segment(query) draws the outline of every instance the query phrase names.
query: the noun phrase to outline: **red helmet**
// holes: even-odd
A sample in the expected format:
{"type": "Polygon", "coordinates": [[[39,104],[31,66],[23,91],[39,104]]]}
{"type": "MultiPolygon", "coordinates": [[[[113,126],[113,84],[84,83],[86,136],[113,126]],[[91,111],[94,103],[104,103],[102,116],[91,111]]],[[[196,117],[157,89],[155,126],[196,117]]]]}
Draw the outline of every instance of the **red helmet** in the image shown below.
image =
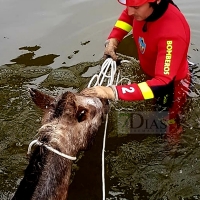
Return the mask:
{"type": "Polygon", "coordinates": [[[146,3],[149,2],[154,2],[157,0],[118,0],[118,2],[124,5],[129,6],[141,6],[141,5],[146,3]]]}

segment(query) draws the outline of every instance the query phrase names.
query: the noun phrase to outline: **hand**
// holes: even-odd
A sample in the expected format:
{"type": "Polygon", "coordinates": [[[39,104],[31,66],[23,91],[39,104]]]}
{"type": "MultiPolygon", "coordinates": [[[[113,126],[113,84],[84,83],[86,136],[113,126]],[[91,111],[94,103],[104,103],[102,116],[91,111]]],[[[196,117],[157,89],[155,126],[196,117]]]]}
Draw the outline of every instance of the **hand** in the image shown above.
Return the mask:
{"type": "Polygon", "coordinates": [[[106,43],[106,47],[104,51],[104,57],[105,59],[108,58],[109,55],[113,60],[117,61],[117,59],[116,50],[119,43],[117,39],[113,38],[109,39],[106,43]]]}
{"type": "Polygon", "coordinates": [[[115,100],[115,94],[112,88],[111,87],[99,86],[95,86],[93,87],[84,89],[84,90],[80,92],[82,95],[94,97],[103,98],[113,100],[115,100]]]}

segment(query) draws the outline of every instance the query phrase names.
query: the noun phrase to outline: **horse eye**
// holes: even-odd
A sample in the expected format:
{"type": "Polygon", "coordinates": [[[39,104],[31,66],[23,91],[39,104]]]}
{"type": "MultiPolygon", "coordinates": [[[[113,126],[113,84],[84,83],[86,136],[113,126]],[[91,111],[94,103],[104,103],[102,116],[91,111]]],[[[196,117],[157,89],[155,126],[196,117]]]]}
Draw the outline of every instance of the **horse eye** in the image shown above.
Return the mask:
{"type": "Polygon", "coordinates": [[[78,113],[77,118],[78,122],[82,122],[83,121],[86,119],[86,110],[82,110],[82,111],[78,113]]]}

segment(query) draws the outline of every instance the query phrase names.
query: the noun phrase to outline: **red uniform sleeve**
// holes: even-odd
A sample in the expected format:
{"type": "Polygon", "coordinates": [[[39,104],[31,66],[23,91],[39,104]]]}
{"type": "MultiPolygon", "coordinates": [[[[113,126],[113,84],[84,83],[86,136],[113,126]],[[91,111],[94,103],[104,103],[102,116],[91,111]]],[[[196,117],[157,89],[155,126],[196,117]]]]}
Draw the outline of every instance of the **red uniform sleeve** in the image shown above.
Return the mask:
{"type": "Polygon", "coordinates": [[[153,93],[151,89],[147,84],[146,82],[143,82],[138,84],[134,83],[129,85],[120,85],[116,86],[116,90],[118,99],[123,100],[129,101],[138,100],[150,99],[154,98],[154,97],[153,93]]]}
{"type": "Polygon", "coordinates": [[[118,97],[118,99],[123,100],[129,101],[136,100],[143,100],[144,98],[140,89],[138,86],[138,84],[134,83],[135,84],[125,85],[120,85],[116,86],[117,93],[118,97]]]}
{"type": "Polygon", "coordinates": [[[116,38],[119,42],[122,41],[123,38],[132,30],[133,18],[128,15],[127,9],[125,9],[121,14],[115,25],[110,34],[108,37],[108,39],[112,38],[116,38]]]}
{"type": "Polygon", "coordinates": [[[158,42],[158,51],[155,69],[155,77],[150,80],[137,84],[135,83],[130,85],[126,85],[116,86],[117,93],[119,99],[128,101],[137,100],[151,99],[155,97],[158,97],[162,95],[167,93],[167,91],[173,90],[173,82],[178,72],[178,70],[181,65],[182,58],[185,54],[186,45],[187,45],[185,41],[178,37],[169,40],[163,38],[163,39],[158,42]]]}
{"type": "Polygon", "coordinates": [[[161,92],[162,95],[163,91],[163,89],[168,86],[172,87],[171,84],[176,78],[179,74],[177,73],[181,73],[180,71],[180,67],[186,63],[182,63],[182,58],[186,55],[187,55],[187,44],[181,37],[176,36],[176,38],[166,39],[161,39],[158,43],[158,52],[155,69],[155,77],[150,80],[147,81],[148,86],[150,87],[153,92],[155,97],[158,97],[161,92]]]}
{"type": "Polygon", "coordinates": [[[155,76],[152,80],[148,80],[147,82],[149,86],[157,86],[167,84],[173,80],[177,75],[179,68],[180,68],[183,56],[187,55],[186,50],[187,50],[186,46],[187,46],[186,42],[177,36],[176,38],[168,39],[161,39],[158,44],[158,51],[155,69],[155,76]]]}

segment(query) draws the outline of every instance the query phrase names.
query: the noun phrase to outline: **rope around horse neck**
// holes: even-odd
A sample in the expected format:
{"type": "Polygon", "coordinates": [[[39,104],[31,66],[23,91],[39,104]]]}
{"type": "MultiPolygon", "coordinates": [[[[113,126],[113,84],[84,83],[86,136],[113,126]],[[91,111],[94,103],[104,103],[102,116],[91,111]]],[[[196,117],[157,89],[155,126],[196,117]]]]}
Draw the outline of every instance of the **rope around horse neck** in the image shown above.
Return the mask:
{"type": "MultiPolygon", "coordinates": [[[[130,80],[126,78],[121,78],[123,79],[119,80],[120,74],[120,72],[118,72],[116,80],[114,85],[114,83],[115,75],[117,70],[117,66],[115,61],[111,58],[107,58],[104,62],[102,66],[99,74],[95,74],[91,79],[87,87],[89,88],[96,77],[96,81],[94,85],[92,86],[96,86],[100,85],[101,86],[104,82],[107,77],[107,86],[116,85],[117,85],[124,80],[128,80],[129,84],[130,82],[130,80]],[[109,69],[110,67],[110,73],[109,75],[107,74],[109,69]]],[[[108,120],[108,114],[106,114],[106,118],[105,125],[103,141],[102,154],[102,197],[103,195],[102,199],[105,200],[105,168],[104,164],[105,156],[105,149],[106,135],[108,120]]],[[[124,60],[120,62],[122,63],[125,62],[129,62],[131,61],[125,60],[124,60]]]]}
{"type": "Polygon", "coordinates": [[[76,160],[76,157],[73,157],[60,152],[57,150],[47,145],[42,143],[37,140],[33,140],[29,145],[27,154],[29,155],[31,153],[31,149],[34,144],[36,144],[40,146],[44,146],[49,150],[57,154],[58,155],[59,155],[70,160],[76,160]]]}

